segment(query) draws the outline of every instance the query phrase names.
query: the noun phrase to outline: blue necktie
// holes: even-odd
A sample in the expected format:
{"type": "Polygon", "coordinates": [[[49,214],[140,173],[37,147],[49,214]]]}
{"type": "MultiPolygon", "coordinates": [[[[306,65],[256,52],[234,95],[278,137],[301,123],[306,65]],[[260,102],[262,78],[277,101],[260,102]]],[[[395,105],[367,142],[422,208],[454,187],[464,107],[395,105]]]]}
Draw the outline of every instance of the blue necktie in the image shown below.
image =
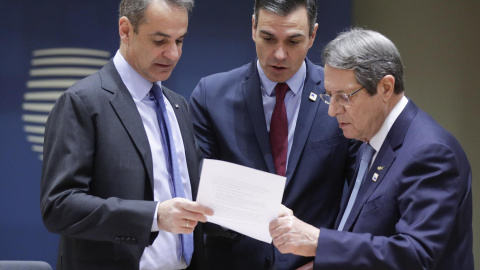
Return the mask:
{"type": "Polygon", "coordinates": [[[374,148],[370,144],[366,143],[368,144],[364,144],[359,170],[357,176],[354,187],[349,199],[347,206],[343,215],[341,221],[337,230],[342,231],[354,204],[359,190],[361,186],[366,174],[368,170],[369,164],[375,152],[374,148]]]}
{"type": "MultiPolygon", "coordinates": [[[[182,182],[173,138],[172,131],[165,105],[162,90],[157,84],[153,84],[151,92],[155,100],[157,117],[161,134],[161,139],[167,163],[167,168],[170,175],[170,179],[172,182],[173,189],[172,196],[186,198],[184,188],[182,182]]],[[[191,262],[193,251],[193,234],[180,234],[181,246],[181,250],[179,250],[180,257],[183,256],[188,266],[191,262]]]]}

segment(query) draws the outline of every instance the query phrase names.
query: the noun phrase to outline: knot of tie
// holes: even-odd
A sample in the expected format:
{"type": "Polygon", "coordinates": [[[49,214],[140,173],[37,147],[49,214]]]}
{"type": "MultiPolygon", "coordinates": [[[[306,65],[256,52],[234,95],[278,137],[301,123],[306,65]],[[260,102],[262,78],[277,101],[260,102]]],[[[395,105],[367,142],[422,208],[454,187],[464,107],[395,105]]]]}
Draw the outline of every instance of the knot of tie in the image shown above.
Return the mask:
{"type": "Polygon", "coordinates": [[[159,85],[155,83],[154,83],[150,91],[150,92],[158,103],[161,100],[163,100],[163,94],[161,89],[159,85]]]}
{"type": "Polygon", "coordinates": [[[275,92],[276,100],[277,102],[281,101],[283,102],[285,98],[287,92],[289,88],[288,84],[284,83],[278,83],[275,87],[275,92]]]}
{"type": "Polygon", "coordinates": [[[363,151],[361,159],[367,162],[368,163],[370,162],[373,156],[376,151],[375,150],[371,145],[367,143],[364,148],[363,151]]]}

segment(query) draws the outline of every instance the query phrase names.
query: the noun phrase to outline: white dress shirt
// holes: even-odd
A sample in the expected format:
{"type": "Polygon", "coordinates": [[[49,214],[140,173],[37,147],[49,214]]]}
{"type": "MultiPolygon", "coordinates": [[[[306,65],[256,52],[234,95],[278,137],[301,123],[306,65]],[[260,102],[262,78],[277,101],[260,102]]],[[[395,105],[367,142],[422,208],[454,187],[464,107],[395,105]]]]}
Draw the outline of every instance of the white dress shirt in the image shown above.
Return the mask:
{"type": "Polygon", "coordinates": [[[369,143],[376,151],[371,161],[370,166],[373,164],[378,153],[385,140],[388,133],[396,120],[408,103],[408,100],[404,95],[399,102],[395,106],[392,111],[388,115],[379,131],[373,136],[369,143]]]}
{"type": "MultiPolygon", "coordinates": [[[[155,108],[155,102],[150,96],[149,92],[153,84],[136,72],[124,58],[118,50],[113,60],[116,68],[119,73],[122,80],[132,96],[142,120],[149,142],[152,154],[154,183],[153,192],[155,201],[160,202],[172,199],[170,175],[166,166],[166,161],[160,135],[160,131],[155,108]]],[[[177,251],[180,246],[180,240],[179,235],[159,230],[157,223],[157,211],[155,211],[152,224],[152,231],[159,231],[159,234],[152,246],[146,247],[140,261],[140,270],[147,270],[185,269],[187,266],[183,258],[179,258],[177,251]]],[[[173,108],[165,97],[164,101],[172,130],[173,140],[175,144],[179,167],[180,172],[187,199],[192,200],[192,195],[191,188],[182,136],[180,130],[173,108]]],[[[156,83],[161,87],[161,82],[156,83]]]]}

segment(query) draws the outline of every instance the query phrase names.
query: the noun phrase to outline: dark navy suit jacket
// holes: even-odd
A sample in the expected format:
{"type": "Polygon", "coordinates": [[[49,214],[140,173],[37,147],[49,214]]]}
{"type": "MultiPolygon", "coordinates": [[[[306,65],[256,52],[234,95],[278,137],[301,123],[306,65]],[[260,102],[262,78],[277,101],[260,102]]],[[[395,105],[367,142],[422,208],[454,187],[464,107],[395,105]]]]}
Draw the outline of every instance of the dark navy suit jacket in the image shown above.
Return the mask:
{"type": "Polygon", "coordinates": [[[398,269],[473,270],[474,266],[472,248],[472,215],[471,170],[466,156],[457,140],[410,100],[404,110],[397,119],[388,134],[362,185],[355,203],[344,227],[344,232],[326,229],[321,229],[315,262],[315,269],[398,269]]]}
{"type": "MultiPolygon", "coordinates": [[[[318,95],[324,93],[324,81],[323,68],[306,60],[307,71],[297,123],[286,172],[287,180],[282,203],[294,211],[297,217],[317,227],[333,227],[339,209],[344,183],[348,173],[353,174],[353,170],[349,170],[352,159],[349,158],[349,147],[355,148],[355,144],[345,138],[336,120],[327,114],[328,106],[318,97],[315,101],[308,99],[311,93],[318,95]]],[[[202,78],[193,93],[190,102],[190,109],[198,143],[206,158],[223,160],[272,173],[275,171],[262,102],[260,83],[256,61],[230,71],[202,78]]],[[[227,237],[207,235],[206,241],[207,261],[210,269],[273,269],[294,269],[313,259],[287,254],[280,254],[274,246],[248,237],[237,237],[231,240],[227,237]]]]}

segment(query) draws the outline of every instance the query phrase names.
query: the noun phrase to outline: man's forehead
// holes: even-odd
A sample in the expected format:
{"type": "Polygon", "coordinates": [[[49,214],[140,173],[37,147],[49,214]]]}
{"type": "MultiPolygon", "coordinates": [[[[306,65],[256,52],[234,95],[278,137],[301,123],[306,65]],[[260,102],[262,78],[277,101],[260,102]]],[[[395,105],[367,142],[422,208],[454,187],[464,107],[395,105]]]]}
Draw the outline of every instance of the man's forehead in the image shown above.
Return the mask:
{"type": "Polygon", "coordinates": [[[260,9],[257,20],[257,24],[262,24],[266,23],[267,24],[271,22],[271,21],[275,21],[276,24],[280,23],[286,26],[309,26],[307,10],[303,7],[299,7],[299,8],[287,14],[283,15],[272,12],[265,9],[260,9]]]}

